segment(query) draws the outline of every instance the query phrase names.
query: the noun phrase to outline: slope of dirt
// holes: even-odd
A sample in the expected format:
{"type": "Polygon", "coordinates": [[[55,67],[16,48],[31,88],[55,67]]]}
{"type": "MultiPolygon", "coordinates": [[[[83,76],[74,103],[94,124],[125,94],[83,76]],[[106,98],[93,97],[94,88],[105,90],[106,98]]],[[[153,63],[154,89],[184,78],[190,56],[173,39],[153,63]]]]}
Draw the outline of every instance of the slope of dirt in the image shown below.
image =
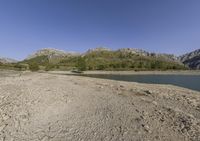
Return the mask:
{"type": "Polygon", "coordinates": [[[151,141],[200,141],[200,93],[186,89],[168,85],[157,85],[133,83],[99,79],[76,76],[69,76],[52,74],[32,73],[26,73],[24,74],[8,75],[0,78],[0,139],[3,141],[66,141],[70,140],[75,141],[151,141]]]}

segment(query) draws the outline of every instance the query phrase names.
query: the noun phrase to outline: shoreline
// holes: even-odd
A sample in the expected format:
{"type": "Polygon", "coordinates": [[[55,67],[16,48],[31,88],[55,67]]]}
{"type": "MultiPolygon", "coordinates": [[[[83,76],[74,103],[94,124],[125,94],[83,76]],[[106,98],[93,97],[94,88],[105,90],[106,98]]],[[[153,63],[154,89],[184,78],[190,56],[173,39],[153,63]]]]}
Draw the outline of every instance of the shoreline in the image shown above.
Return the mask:
{"type": "MultiPolygon", "coordinates": [[[[184,71],[180,70],[182,71],[85,71],[82,73],[79,74],[94,75],[200,75],[200,70],[195,70],[187,71],[189,70],[184,71]]],[[[74,73],[70,71],[50,71],[46,73],[61,74],[77,74],[79,73],[74,73]]]]}
{"type": "MultiPolygon", "coordinates": [[[[52,71],[45,71],[39,70],[38,73],[42,73],[59,74],[81,74],[85,75],[84,74],[88,75],[92,74],[93,75],[102,75],[100,74],[105,75],[200,75],[200,70],[173,70],[159,71],[158,70],[152,71],[97,71],[99,70],[91,71],[83,71],[83,73],[75,73],[71,71],[56,71],[58,70],[52,71]]],[[[16,72],[23,73],[32,72],[30,71],[23,71],[7,70],[1,70],[0,68],[0,72],[6,73],[4,72],[12,73],[16,72]]]]}

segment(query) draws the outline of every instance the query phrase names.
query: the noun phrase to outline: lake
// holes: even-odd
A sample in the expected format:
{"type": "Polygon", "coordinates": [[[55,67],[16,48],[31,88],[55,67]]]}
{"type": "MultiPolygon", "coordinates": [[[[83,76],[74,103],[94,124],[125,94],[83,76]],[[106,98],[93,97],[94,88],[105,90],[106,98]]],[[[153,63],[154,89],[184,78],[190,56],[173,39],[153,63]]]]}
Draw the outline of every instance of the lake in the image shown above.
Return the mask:
{"type": "Polygon", "coordinates": [[[115,80],[125,81],[132,82],[148,83],[155,84],[170,84],[182,87],[188,88],[194,90],[200,91],[200,75],[165,75],[146,75],[118,75],[98,74],[100,75],[94,74],[88,74],[90,75],[85,75],[83,76],[98,78],[108,79],[115,80]]]}

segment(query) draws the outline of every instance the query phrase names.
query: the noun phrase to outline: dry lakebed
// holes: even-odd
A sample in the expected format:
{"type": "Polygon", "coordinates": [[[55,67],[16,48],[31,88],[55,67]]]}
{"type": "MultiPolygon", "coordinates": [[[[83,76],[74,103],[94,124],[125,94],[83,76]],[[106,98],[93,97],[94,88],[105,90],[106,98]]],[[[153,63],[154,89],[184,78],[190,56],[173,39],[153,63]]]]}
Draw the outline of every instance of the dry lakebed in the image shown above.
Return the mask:
{"type": "Polygon", "coordinates": [[[149,84],[145,84],[133,82],[126,82],[77,76],[44,73],[18,72],[10,72],[0,71],[0,140],[3,141],[200,141],[200,92],[170,85],[149,84]]]}

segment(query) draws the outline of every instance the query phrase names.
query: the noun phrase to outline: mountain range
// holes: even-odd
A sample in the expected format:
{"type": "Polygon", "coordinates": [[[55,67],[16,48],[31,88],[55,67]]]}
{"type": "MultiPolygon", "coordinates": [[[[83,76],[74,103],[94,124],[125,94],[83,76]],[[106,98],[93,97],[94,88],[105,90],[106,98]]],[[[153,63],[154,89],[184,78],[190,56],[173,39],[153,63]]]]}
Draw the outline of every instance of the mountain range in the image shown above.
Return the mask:
{"type": "MultiPolygon", "coordinates": [[[[90,49],[84,53],[68,52],[61,50],[50,48],[46,48],[39,50],[36,52],[30,55],[22,61],[19,62],[21,63],[25,63],[34,62],[40,64],[38,65],[55,64],[63,65],[65,61],[65,65],[70,64],[74,64],[71,62],[74,62],[76,57],[84,57],[88,63],[88,66],[90,66],[89,64],[98,62],[99,64],[103,63],[110,66],[106,61],[111,61],[115,63],[117,62],[115,61],[120,61],[124,60],[121,65],[127,61],[131,61],[132,65],[139,62],[140,64],[143,60],[143,66],[146,65],[145,67],[149,67],[149,61],[151,62],[156,60],[160,60],[163,62],[168,62],[188,67],[191,69],[200,69],[200,49],[191,52],[180,56],[176,56],[172,54],[166,54],[152,53],[144,50],[132,48],[123,48],[116,50],[112,50],[108,48],[102,47],[97,47],[99,48],[90,49]],[[123,59],[126,58],[126,60],[123,59]]],[[[16,63],[17,61],[13,59],[5,58],[0,58],[0,63],[3,64],[16,63]]],[[[98,68],[97,66],[91,66],[95,68],[92,69],[98,68]]],[[[154,66],[152,64],[152,63],[150,65],[154,66]]],[[[76,65],[72,65],[73,67],[76,65]]],[[[164,65],[164,63],[161,64],[164,65]]],[[[126,65],[128,64],[123,64],[126,65]]]]}

